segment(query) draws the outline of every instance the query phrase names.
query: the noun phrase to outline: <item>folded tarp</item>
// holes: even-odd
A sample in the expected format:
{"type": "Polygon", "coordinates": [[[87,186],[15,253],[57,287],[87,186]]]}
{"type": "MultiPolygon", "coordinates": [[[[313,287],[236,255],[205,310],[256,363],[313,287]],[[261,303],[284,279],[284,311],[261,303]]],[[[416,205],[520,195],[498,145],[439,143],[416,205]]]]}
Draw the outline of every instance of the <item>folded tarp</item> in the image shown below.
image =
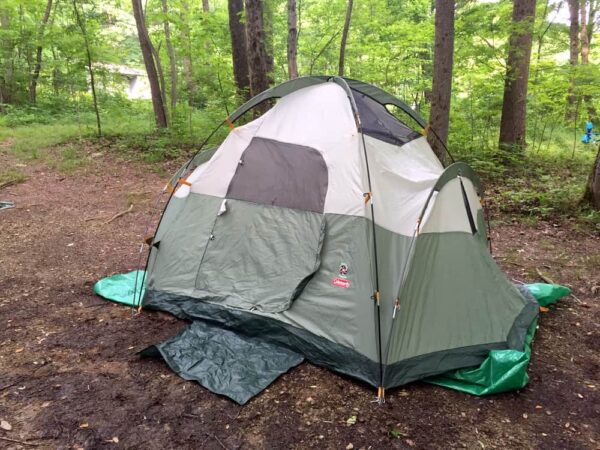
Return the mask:
{"type": "Polygon", "coordinates": [[[204,321],[195,321],[177,335],[160,344],[152,346],[141,352],[142,356],[162,356],[171,369],[187,380],[195,380],[212,392],[226,396],[242,405],[262,391],[281,375],[304,360],[303,356],[278,344],[267,341],[256,336],[246,336],[204,321]]]}
{"type": "Polygon", "coordinates": [[[108,300],[123,304],[130,306],[138,306],[141,298],[143,298],[144,290],[143,286],[144,284],[145,271],[141,270],[137,270],[128,273],[118,274],[104,278],[95,283],[93,289],[94,293],[108,300]]]}

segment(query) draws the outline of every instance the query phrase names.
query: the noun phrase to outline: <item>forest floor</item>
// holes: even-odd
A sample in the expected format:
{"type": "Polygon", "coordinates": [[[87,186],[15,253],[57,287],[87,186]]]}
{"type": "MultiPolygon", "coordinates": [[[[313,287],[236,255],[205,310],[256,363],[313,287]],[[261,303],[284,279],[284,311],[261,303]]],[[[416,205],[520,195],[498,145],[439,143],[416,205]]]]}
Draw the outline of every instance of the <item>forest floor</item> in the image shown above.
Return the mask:
{"type": "Polygon", "coordinates": [[[178,377],[161,361],[141,359],[135,353],[174,334],[186,324],[166,314],[153,312],[132,313],[131,309],[102,300],[91,292],[95,280],[136,268],[139,247],[156,193],[162,188],[174,163],[164,164],[161,176],[144,163],[126,160],[111,150],[111,141],[85,143],[84,148],[66,159],[60,146],[45,151],[47,157],[36,160],[17,159],[9,150],[11,142],[0,143],[0,169],[17,170],[22,176],[18,183],[0,189],[0,200],[15,201],[15,208],[0,211],[0,448],[78,449],[115,448],[161,449],[318,448],[346,449],[419,448],[600,448],[600,231],[572,219],[542,220],[524,225],[517,216],[495,213],[493,235],[495,257],[512,279],[524,282],[540,281],[538,273],[573,288],[573,294],[541,316],[533,347],[529,385],[521,391],[481,398],[418,382],[388,392],[385,406],[373,405],[374,389],[305,362],[296,367],[243,407],[178,377]],[[127,210],[132,203],[133,210],[111,221],[114,214],[127,210]],[[357,416],[356,424],[346,423],[351,416],[357,416]]]}

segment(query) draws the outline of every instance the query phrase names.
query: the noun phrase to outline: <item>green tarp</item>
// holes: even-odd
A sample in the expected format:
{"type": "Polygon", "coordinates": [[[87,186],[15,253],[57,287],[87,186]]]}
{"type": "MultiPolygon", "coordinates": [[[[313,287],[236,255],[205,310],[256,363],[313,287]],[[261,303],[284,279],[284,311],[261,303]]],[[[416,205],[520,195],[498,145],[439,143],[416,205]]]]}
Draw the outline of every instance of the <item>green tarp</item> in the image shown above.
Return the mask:
{"type": "Polygon", "coordinates": [[[264,339],[260,336],[251,336],[223,328],[218,324],[197,320],[175,336],[158,345],[152,346],[142,351],[141,356],[152,357],[161,356],[173,370],[186,380],[194,380],[212,392],[226,396],[242,405],[269,386],[278,377],[303,361],[303,356],[281,345],[264,339]]]}
{"type": "MultiPolygon", "coordinates": [[[[537,324],[536,320],[528,329],[524,351],[510,350],[491,350],[488,357],[477,367],[463,368],[425,380],[433,384],[479,396],[499,393],[522,388],[528,383],[527,369],[531,355],[531,347],[537,324]]],[[[207,378],[202,374],[194,373],[197,369],[180,367],[180,362],[174,356],[177,352],[169,351],[180,336],[179,335],[156,347],[172,368],[177,369],[180,374],[185,373],[184,378],[202,380],[202,384],[214,392],[228,395],[239,403],[244,403],[252,396],[258,393],[279,375],[300,362],[302,358],[293,352],[281,349],[280,364],[276,364],[270,369],[259,362],[260,358],[274,351],[269,344],[267,351],[256,353],[255,364],[246,369],[267,370],[265,374],[255,374],[256,382],[252,384],[251,393],[234,387],[231,379],[220,380],[212,376],[207,378]]],[[[142,270],[110,276],[99,281],[94,285],[94,293],[109,300],[136,307],[140,297],[140,289],[143,298],[143,279],[145,274],[142,270]],[[133,294],[137,276],[137,288],[135,298],[133,294]]],[[[523,285],[543,307],[556,303],[561,298],[570,294],[571,290],[564,286],[540,283],[523,285]]],[[[196,347],[193,341],[201,342],[197,335],[216,335],[215,331],[204,330],[201,324],[187,329],[182,333],[186,338],[185,353],[193,353],[195,362],[204,361],[203,364],[212,364],[203,349],[205,346],[196,347]]],[[[256,346],[257,342],[248,342],[249,347],[256,346]]],[[[237,372],[242,374],[248,371],[244,369],[237,372]]],[[[221,333],[233,333],[223,329],[221,333]]],[[[210,367],[209,373],[215,369],[210,367]]],[[[232,349],[225,354],[231,354],[232,349]]]]}
{"type": "MultiPolygon", "coordinates": [[[[425,380],[429,383],[475,395],[482,396],[520,389],[527,385],[529,379],[527,370],[531,355],[531,347],[537,324],[537,320],[532,323],[528,331],[523,351],[511,350],[491,350],[488,357],[477,367],[459,369],[425,380]]],[[[561,298],[570,294],[570,289],[560,285],[539,283],[523,285],[535,298],[541,306],[547,306],[556,302],[561,298]]]]}
{"type": "Polygon", "coordinates": [[[95,283],[93,289],[94,293],[108,300],[127,305],[137,307],[144,293],[144,281],[145,273],[142,269],[122,274],[118,274],[104,278],[95,283]],[[137,284],[136,282],[137,275],[137,284]]]}

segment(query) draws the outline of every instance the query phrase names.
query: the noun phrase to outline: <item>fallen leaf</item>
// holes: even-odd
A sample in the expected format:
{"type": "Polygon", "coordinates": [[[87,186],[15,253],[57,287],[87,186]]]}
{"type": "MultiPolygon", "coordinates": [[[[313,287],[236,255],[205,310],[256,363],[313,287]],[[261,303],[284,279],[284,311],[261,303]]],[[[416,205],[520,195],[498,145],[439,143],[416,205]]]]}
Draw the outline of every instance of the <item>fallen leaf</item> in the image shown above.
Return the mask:
{"type": "Polygon", "coordinates": [[[79,425],[79,428],[88,428],[89,426],[89,424],[87,423],[83,423],[79,425]]]}
{"type": "Polygon", "coordinates": [[[15,353],[19,353],[23,351],[25,349],[21,347],[22,348],[17,348],[15,351],[15,353]]]}
{"type": "Polygon", "coordinates": [[[0,428],[7,431],[11,431],[12,429],[12,425],[8,422],[4,420],[0,420],[0,428]]]}
{"type": "Polygon", "coordinates": [[[405,441],[409,446],[413,447],[415,446],[415,442],[413,440],[409,439],[405,439],[405,441]]]}
{"type": "Polygon", "coordinates": [[[350,443],[346,446],[346,450],[352,450],[354,447],[352,443],[350,443]]]}

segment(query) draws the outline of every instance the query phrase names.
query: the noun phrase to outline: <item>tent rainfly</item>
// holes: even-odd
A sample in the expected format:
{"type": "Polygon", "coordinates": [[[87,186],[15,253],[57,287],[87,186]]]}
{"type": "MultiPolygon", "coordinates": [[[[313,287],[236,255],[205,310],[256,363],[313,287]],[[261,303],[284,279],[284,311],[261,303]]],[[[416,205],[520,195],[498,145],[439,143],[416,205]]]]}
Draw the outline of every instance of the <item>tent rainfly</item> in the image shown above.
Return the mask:
{"type": "Polygon", "coordinates": [[[168,186],[172,193],[152,240],[144,281],[143,308],[164,310],[193,323],[178,335],[143,352],[160,356],[184,378],[196,380],[209,389],[243,404],[303,359],[360,380],[376,388],[379,401],[383,401],[386,389],[455,369],[480,364],[492,349],[523,349],[528,328],[537,317],[538,303],[522,294],[507,280],[488,251],[486,224],[481,204],[482,187],[471,167],[461,162],[444,167],[423,136],[390,112],[392,106],[419,129],[427,129],[425,121],[407,105],[381,89],[355,80],[327,76],[298,78],[270,89],[245,103],[225,121],[232,130],[217,149],[199,152],[176,174],[168,186]],[[269,111],[242,126],[233,126],[237,119],[259,103],[279,99],[269,111]]]}

